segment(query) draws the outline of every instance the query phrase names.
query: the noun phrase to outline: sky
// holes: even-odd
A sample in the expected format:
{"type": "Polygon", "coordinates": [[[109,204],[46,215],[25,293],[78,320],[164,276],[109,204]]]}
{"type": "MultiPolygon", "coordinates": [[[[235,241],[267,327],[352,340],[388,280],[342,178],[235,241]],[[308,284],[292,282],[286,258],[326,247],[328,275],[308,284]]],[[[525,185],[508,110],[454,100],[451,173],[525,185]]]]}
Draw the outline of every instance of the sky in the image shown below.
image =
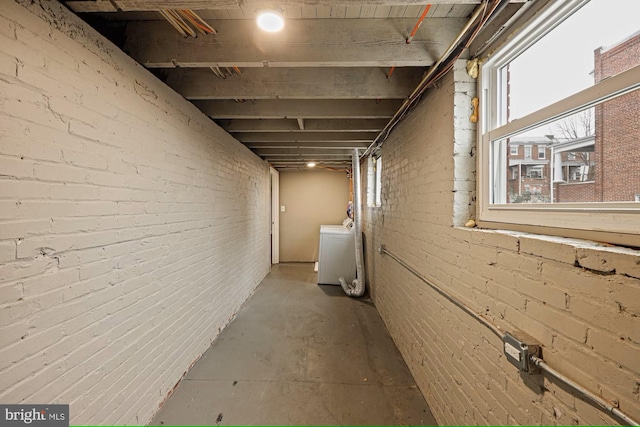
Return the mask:
{"type": "MultiPolygon", "coordinates": [[[[606,47],[616,44],[640,30],[640,0],[592,0],[515,60],[510,65],[511,79],[511,120],[522,117],[547,105],[593,85],[594,51],[599,47],[606,47]]],[[[539,134],[545,134],[545,130],[539,129],[539,134]]]]}

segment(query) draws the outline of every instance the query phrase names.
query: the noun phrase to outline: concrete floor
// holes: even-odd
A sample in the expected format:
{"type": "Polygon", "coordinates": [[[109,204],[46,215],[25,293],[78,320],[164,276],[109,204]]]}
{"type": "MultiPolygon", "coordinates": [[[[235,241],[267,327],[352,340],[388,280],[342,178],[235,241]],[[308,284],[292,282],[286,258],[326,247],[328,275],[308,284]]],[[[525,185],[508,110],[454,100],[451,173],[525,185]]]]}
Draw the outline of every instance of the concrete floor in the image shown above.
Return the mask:
{"type": "Polygon", "coordinates": [[[353,299],[346,296],[339,286],[318,286],[312,264],[276,264],[243,308],[189,373],[153,420],[153,425],[289,425],[378,425],[391,424],[432,425],[436,422],[370,299],[353,299]]]}

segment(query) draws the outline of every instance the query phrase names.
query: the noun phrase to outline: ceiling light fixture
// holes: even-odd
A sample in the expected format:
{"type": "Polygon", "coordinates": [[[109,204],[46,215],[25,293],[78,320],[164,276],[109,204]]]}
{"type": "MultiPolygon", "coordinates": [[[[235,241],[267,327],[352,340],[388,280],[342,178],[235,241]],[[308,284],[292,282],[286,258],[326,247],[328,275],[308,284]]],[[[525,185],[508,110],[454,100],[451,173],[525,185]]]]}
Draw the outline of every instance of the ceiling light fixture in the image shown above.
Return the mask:
{"type": "Polygon", "coordinates": [[[312,168],[316,166],[316,163],[314,162],[308,162],[307,165],[307,167],[312,168]]]}
{"type": "Polygon", "coordinates": [[[258,15],[257,19],[257,23],[258,27],[267,32],[278,32],[284,28],[284,17],[280,13],[273,11],[263,11],[258,15]]]}

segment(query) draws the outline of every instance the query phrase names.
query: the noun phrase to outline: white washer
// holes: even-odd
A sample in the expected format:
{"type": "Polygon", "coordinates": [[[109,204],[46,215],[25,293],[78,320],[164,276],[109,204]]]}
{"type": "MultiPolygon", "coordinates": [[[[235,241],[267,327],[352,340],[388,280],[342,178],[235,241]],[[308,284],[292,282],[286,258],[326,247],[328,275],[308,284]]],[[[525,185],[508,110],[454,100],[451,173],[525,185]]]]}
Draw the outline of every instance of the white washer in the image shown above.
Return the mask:
{"type": "Polygon", "coordinates": [[[318,269],[318,283],[323,284],[340,285],[339,278],[343,277],[349,284],[355,279],[356,275],[355,244],[355,232],[351,224],[345,221],[348,226],[340,225],[321,225],[320,230],[320,239],[318,269]]]}

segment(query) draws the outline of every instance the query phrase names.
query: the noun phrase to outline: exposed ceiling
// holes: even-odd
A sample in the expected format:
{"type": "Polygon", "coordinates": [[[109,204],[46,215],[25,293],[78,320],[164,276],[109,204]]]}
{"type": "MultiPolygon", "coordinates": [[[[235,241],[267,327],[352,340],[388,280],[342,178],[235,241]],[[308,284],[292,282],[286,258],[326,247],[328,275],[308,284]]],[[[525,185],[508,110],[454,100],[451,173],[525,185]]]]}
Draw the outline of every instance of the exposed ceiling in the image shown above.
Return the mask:
{"type": "Polygon", "coordinates": [[[426,72],[444,54],[478,8],[491,9],[502,13],[484,33],[496,32],[526,0],[509,1],[491,0],[483,3],[479,0],[432,0],[430,7],[423,1],[405,0],[85,0],[65,2],[67,6],[100,30],[102,26],[95,23],[119,23],[123,50],[152,71],[239,140],[278,169],[302,169],[311,160],[321,167],[348,169],[353,148],[368,148],[419,85],[426,72]],[[215,34],[197,33],[197,37],[183,36],[157,10],[191,10],[215,30],[215,34]],[[277,33],[266,33],[256,27],[255,20],[259,12],[267,9],[279,11],[286,19],[285,29],[277,33]],[[426,17],[408,44],[407,40],[426,9],[426,17]]]}

